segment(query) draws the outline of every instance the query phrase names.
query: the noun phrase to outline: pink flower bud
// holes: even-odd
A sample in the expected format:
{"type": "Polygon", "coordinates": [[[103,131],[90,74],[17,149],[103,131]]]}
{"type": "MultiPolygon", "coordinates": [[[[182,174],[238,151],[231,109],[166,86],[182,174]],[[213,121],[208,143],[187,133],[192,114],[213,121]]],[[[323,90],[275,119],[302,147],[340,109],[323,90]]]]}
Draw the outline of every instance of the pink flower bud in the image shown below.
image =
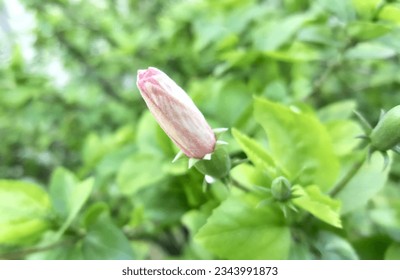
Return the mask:
{"type": "Polygon", "coordinates": [[[206,155],[213,152],[216,144],[216,138],[214,133],[202,114],[184,90],[180,87],[169,77],[165,73],[154,67],[150,67],[146,70],[139,70],[137,77],[137,85],[149,109],[161,127],[172,140],[182,151],[187,157],[201,159],[206,155]]]}

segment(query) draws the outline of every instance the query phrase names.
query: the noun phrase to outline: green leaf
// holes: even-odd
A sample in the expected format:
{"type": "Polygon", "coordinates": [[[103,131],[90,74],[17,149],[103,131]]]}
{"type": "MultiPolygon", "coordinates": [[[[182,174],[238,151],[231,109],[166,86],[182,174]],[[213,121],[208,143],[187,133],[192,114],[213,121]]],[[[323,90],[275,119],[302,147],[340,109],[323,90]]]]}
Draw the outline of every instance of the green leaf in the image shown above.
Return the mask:
{"type": "Polygon", "coordinates": [[[50,211],[50,204],[48,195],[41,187],[34,184],[21,181],[5,180],[0,180],[0,244],[23,244],[34,240],[41,234],[48,229],[50,225],[47,220],[50,211]]]}
{"type": "Polygon", "coordinates": [[[192,235],[196,234],[201,227],[206,223],[207,219],[209,213],[203,213],[206,211],[192,210],[187,212],[182,216],[182,222],[186,227],[190,233],[192,235]]]}
{"type": "MultiPolygon", "coordinates": [[[[182,223],[188,230],[191,237],[193,237],[204,224],[206,223],[207,219],[215,205],[214,201],[210,201],[203,205],[200,210],[192,210],[185,213],[182,217],[182,223]]],[[[185,259],[212,259],[213,255],[200,244],[190,237],[188,246],[185,253],[185,259]]]]}
{"type": "Polygon", "coordinates": [[[65,220],[58,232],[60,236],[71,224],[89,197],[93,189],[94,179],[90,178],[79,183],[73,173],[63,168],[58,168],[52,175],[50,186],[50,197],[51,197],[54,209],[59,216],[65,220]]]}
{"type": "Polygon", "coordinates": [[[164,162],[162,157],[151,154],[134,154],[125,160],[120,169],[117,176],[117,180],[118,186],[120,190],[123,194],[129,195],[135,193],[141,189],[156,183],[162,180],[166,177],[166,172],[163,167],[164,162]]]}
{"type": "Polygon", "coordinates": [[[207,107],[217,114],[218,114],[218,120],[223,123],[225,127],[231,127],[238,119],[242,114],[247,106],[251,104],[252,100],[251,96],[242,93],[248,91],[247,85],[242,81],[235,79],[233,80],[227,80],[220,89],[211,102],[209,95],[206,96],[208,102],[211,103],[207,107]]]}
{"type": "Polygon", "coordinates": [[[250,164],[240,164],[232,169],[230,172],[231,177],[242,185],[251,189],[255,186],[264,186],[269,188],[272,182],[270,178],[266,176],[264,172],[250,164]]]}
{"type": "Polygon", "coordinates": [[[306,243],[302,243],[301,241],[297,241],[292,243],[290,250],[289,260],[311,260],[314,258],[313,257],[308,244],[306,243]]]}
{"type": "Polygon", "coordinates": [[[336,102],[332,104],[330,104],[324,107],[318,111],[318,116],[321,121],[324,122],[349,119],[353,114],[353,112],[356,108],[356,102],[352,100],[344,100],[342,101],[336,102]]]}
{"type": "Polygon", "coordinates": [[[126,125],[121,128],[112,134],[108,134],[100,138],[96,133],[91,133],[87,136],[83,145],[82,154],[83,160],[85,164],[82,171],[90,172],[93,167],[101,161],[105,160],[102,158],[109,156],[119,150],[121,150],[125,143],[131,143],[134,139],[135,132],[131,126],[132,125],[126,125]]]}
{"type": "Polygon", "coordinates": [[[264,25],[257,31],[254,34],[255,45],[256,49],[263,51],[269,51],[276,50],[291,39],[295,34],[298,31],[308,18],[310,16],[303,14],[293,15],[273,22],[268,25],[264,25]]]}
{"type": "Polygon", "coordinates": [[[358,22],[351,23],[348,27],[348,34],[353,38],[359,40],[368,40],[380,37],[391,31],[391,28],[386,25],[378,23],[367,22],[356,21],[358,22]]]}
{"type": "Polygon", "coordinates": [[[140,118],[137,130],[137,137],[136,142],[138,147],[141,152],[148,154],[158,154],[162,155],[165,154],[170,155],[168,154],[174,155],[173,147],[171,141],[166,134],[160,127],[151,113],[147,111],[140,118]]]}
{"type": "Polygon", "coordinates": [[[326,129],[319,121],[316,117],[309,113],[303,113],[296,110],[292,110],[282,105],[271,102],[265,99],[255,98],[255,117],[257,122],[260,123],[266,132],[271,152],[277,165],[286,169],[289,179],[293,179],[300,175],[299,179],[299,183],[303,185],[316,184],[324,191],[329,190],[333,183],[337,177],[339,169],[339,162],[337,158],[334,154],[333,147],[330,137],[326,129]]]}
{"type": "Polygon", "coordinates": [[[392,243],[388,248],[385,253],[385,260],[400,260],[400,243],[392,243]]]}
{"type": "Polygon", "coordinates": [[[358,136],[364,134],[360,126],[357,122],[350,120],[339,120],[337,121],[331,121],[326,124],[326,126],[333,142],[333,146],[336,156],[345,156],[351,154],[358,145],[360,141],[355,138],[358,136]]]}
{"type": "Polygon", "coordinates": [[[381,44],[369,42],[363,42],[365,43],[361,43],[350,49],[345,53],[345,57],[348,59],[358,59],[362,60],[381,59],[385,59],[390,58],[396,55],[396,51],[392,48],[385,46],[381,44]]]}
{"type": "Polygon", "coordinates": [[[357,251],[358,256],[359,254],[360,259],[367,260],[383,260],[386,250],[393,241],[389,238],[377,232],[373,233],[369,233],[364,236],[361,236],[352,242],[353,246],[357,251]]]}
{"type": "Polygon", "coordinates": [[[328,25],[312,24],[308,24],[302,28],[297,36],[297,38],[299,41],[329,46],[335,43],[334,39],[332,37],[332,29],[330,29],[328,25]]]}
{"type": "Polygon", "coordinates": [[[321,56],[318,50],[310,45],[301,42],[295,41],[290,46],[286,48],[281,50],[269,51],[265,52],[265,55],[269,57],[274,59],[292,63],[300,62],[304,62],[320,60],[321,56]]]}
{"type": "Polygon", "coordinates": [[[383,230],[389,236],[394,240],[400,242],[400,208],[393,205],[389,205],[392,207],[380,207],[369,211],[369,219],[379,226],[381,230],[383,230]]]}
{"type": "Polygon", "coordinates": [[[319,234],[315,242],[315,246],[320,252],[322,259],[327,260],[359,260],[358,256],[356,252],[349,242],[345,239],[333,233],[327,231],[323,231],[319,233],[319,234]]]}
{"type": "Polygon", "coordinates": [[[68,236],[60,242],[66,242],[61,246],[52,246],[58,243],[54,242],[58,237],[58,233],[51,231],[46,231],[41,238],[40,242],[36,243],[36,248],[47,247],[50,249],[41,251],[34,252],[28,255],[25,259],[32,260],[84,260],[82,253],[81,247],[81,243],[76,241],[75,237],[68,236]]]}
{"type": "Polygon", "coordinates": [[[121,148],[115,150],[108,153],[97,163],[95,168],[96,172],[96,185],[102,186],[108,183],[107,181],[110,179],[114,180],[114,179],[125,159],[137,151],[135,145],[128,145],[121,148]]]}
{"type": "Polygon", "coordinates": [[[263,92],[263,96],[267,98],[272,101],[281,102],[289,99],[288,94],[289,96],[287,85],[285,81],[281,79],[277,79],[277,80],[272,81],[267,84],[263,92]]]}
{"type": "Polygon", "coordinates": [[[304,189],[299,186],[295,186],[293,190],[295,196],[299,195],[300,197],[293,200],[293,203],[297,206],[307,211],[319,219],[333,226],[341,228],[342,227],[340,217],[340,201],[331,198],[327,195],[323,194],[317,186],[313,185],[305,188],[304,189]]]}
{"type": "Polygon", "coordinates": [[[324,122],[328,132],[332,140],[333,144],[333,148],[337,156],[344,156],[352,152],[355,147],[359,144],[359,140],[356,139],[356,136],[362,135],[363,131],[358,123],[350,119],[353,115],[356,107],[356,103],[352,100],[343,100],[326,106],[319,110],[318,113],[319,119],[324,122]]]}
{"type": "Polygon", "coordinates": [[[84,258],[90,260],[112,260],[133,259],[134,255],[129,241],[118,227],[115,226],[107,213],[105,213],[98,216],[96,221],[93,222],[89,227],[87,233],[83,239],[82,250],[84,258]]]}
{"type": "Polygon", "coordinates": [[[94,133],[90,133],[86,138],[82,149],[82,156],[83,160],[87,165],[91,166],[92,164],[96,162],[103,156],[105,151],[104,146],[100,138],[97,134],[94,133]]]}
{"type": "Polygon", "coordinates": [[[49,188],[49,192],[52,204],[55,211],[60,217],[65,218],[69,215],[69,199],[75,187],[77,180],[73,173],[59,166],[52,174],[50,183],[49,188]]]}
{"type": "Polygon", "coordinates": [[[352,0],[352,3],[359,15],[360,14],[363,18],[367,19],[371,19],[373,16],[378,6],[382,1],[383,0],[352,0]]]}
{"type": "Polygon", "coordinates": [[[157,143],[157,132],[156,128],[157,124],[154,118],[150,112],[145,112],[141,117],[138,123],[137,132],[137,137],[136,141],[140,150],[143,151],[149,151],[157,153],[159,152],[160,148],[157,143]]]}
{"type": "Polygon", "coordinates": [[[285,224],[281,211],[275,208],[269,207],[263,207],[257,208],[256,206],[260,201],[255,196],[248,194],[229,198],[213,211],[207,222],[199,231],[195,238],[199,243],[219,257],[225,259],[285,259],[288,257],[290,245],[290,233],[289,229],[285,224]]]}
{"type": "Polygon", "coordinates": [[[342,206],[341,213],[344,214],[352,211],[365,205],[368,201],[370,199],[378,193],[378,191],[382,189],[386,182],[388,173],[390,168],[383,169],[383,158],[381,154],[377,153],[372,155],[371,159],[364,163],[364,164],[356,175],[353,177],[342,191],[338,193],[337,198],[342,202],[342,206]]]}
{"type": "MultiPolygon", "coordinates": [[[[185,187],[202,189],[199,184],[184,185],[179,183],[177,180],[170,183],[166,181],[167,182],[161,182],[155,185],[142,189],[136,193],[133,198],[133,203],[137,209],[143,208],[142,219],[144,223],[153,223],[158,226],[162,227],[173,224],[178,222],[183,214],[188,210],[187,202],[184,190],[185,187]]],[[[185,182],[187,182],[186,178],[185,182]]]]}
{"type": "Polygon", "coordinates": [[[77,184],[73,190],[70,195],[72,195],[68,198],[69,202],[69,213],[66,220],[62,226],[59,232],[62,233],[69,227],[89,197],[92,191],[94,183],[94,178],[90,178],[86,180],[77,184]]]}
{"type": "Polygon", "coordinates": [[[265,171],[271,178],[275,177],[277,172],[276,169],[275,164],[272,158],[269,154],[264,147],[255,140],[243,134],[237,129],[233,128],[232,130],[232,134],[237,142],[238,142],[240,146],[246,154],[250,161],[261,170],[265,171]]]}
{"type": "Polygon", "coordinates": [[[100,215],[104,213],[109,213],[109,208],[107,204],[103,202],[97,202],[95,203],[90,205],[83,215],[83,223],[85,227],[88,227],[96,222],[99,216],[100,215]]]}
{"type": "Polygon", "coordinates": [[[229,32],[223,22],[221,22],[221,18],[209,18],[205,19],[197,20],[193,22],[193,27],[195,31],[196,37],[193,47],[195,51],[200,51],[206,47],[210,44],[220,39],[225,37],[229,32]]]}
{"type": "Polygon", "coordinates": [[[333,1],[329,0],[318,0],[318,3],[322,5],[325,9],[329,11],[339,18],[341,21],[348,22],[354,20],[355,16],[355,12],[354,8],[349,0],[337,0],[333,1]]]}
{"type": "Polygon", "coordinates": [[[386,5],[379,14],[379,19],[381,19],[393,22],[393,23],[400,24],[400,7],[399,7],[395,5],[386,5]]]}

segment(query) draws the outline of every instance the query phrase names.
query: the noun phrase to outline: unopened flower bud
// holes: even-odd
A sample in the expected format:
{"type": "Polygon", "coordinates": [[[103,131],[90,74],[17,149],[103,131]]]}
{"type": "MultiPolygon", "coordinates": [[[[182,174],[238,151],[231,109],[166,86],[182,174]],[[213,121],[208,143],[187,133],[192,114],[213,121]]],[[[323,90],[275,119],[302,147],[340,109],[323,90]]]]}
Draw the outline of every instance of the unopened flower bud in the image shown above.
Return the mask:
{"type": "Polygon", "coordinates": [[[153,115],[161,127],[174,143],[181,149],[184,154],[190,158],[201,159],[214,151],[216,144],[216,138],[214,133],[202,114],[184,90],[180,87],[169,77],[165,73],[158,69],[150,66],[147,70],[139,70],[137,77],[137,86],[150,111],[153,115]]]}
{"type": "Polygon", "coordinates": [[[376,126],[372,131],[370,135],[371,145],[373,150],[384,152],[393,148],[400,143],[400,104],[391,109],[381,118],[376,126]]]}
{"type": "Polygon", "coordinates": [[[290,199],[292,195],[292,187],[290,182],[284,177],[281,176],[276,178],[272,181],[271,190],[272,195],[276,200],[281,201],[286,201],[290,199]]]}

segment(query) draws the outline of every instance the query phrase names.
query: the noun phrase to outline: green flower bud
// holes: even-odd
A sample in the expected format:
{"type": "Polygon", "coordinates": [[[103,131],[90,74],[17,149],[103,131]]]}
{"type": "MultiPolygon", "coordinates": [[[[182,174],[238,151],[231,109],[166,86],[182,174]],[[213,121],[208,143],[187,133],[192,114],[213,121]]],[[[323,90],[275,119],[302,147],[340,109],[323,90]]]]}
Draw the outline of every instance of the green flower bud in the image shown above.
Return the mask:
{"type": "Polygon", "coordinates": [[[274,179],[271,186],[271,191],[272,195],[276,200],[281,201],[286,201],[290,199],[292,195],[292,186],[290,182],[284,177],[281,176],[274,179]]]}
{"type": "Polygon", "coordinates": [[[210,160],[201,160],[194,164],[195,168],[203,174],[218,179],[226,177],[228,175],[231,168],[231,162],[228,152],[222,147],[218,147],[212,154],[210,160]]]}
{"type": "Polygon", "coordinates": [[[381,118],[376,126],[372,131],[370,135],[371,145],[372,149],[379,151],[384,152],[393,148],[400,143],[400,105],[399,105],[389,110],[382,118],[381,118]]]}

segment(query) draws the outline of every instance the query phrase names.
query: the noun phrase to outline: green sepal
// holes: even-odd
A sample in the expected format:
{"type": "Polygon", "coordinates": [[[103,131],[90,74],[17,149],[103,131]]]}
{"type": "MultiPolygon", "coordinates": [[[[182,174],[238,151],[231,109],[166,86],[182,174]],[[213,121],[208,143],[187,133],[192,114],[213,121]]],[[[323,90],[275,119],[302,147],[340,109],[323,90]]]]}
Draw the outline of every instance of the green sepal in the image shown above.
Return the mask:
{"type": "Polygon", "coordinates": [[[400,104],[391,109],[386,113],[382,115],[377,125],[375,126],[370,135],[371,143],[371,147],[373,151],[377,150],[378,151],[384,152],[393,148],[400,143],[400,104]]]}
{"type": "Polygon", "coordinates": [[[205,175],[207,175],[218,179],[226,177],[228,175],[231,168],[231,161],[228,153],[224,148],[220,146],[212,153],[210,160],[200,160],[194,164],[195,168],[200,172],[205,175]]]}

